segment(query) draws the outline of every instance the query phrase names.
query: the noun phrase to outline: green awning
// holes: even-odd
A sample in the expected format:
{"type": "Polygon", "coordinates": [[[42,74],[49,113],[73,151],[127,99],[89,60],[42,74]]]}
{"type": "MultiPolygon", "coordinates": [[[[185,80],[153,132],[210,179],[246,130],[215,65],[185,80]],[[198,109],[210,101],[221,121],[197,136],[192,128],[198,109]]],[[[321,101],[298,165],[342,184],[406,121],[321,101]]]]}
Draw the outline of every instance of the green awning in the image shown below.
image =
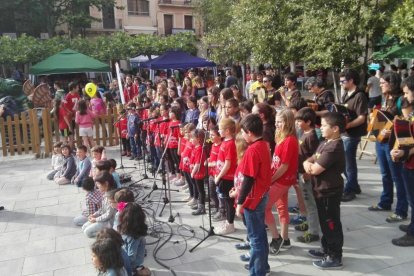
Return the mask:
{"type": "Polygon", "coordinates": [[[392,52],[389,52],[386,57],[390,59],[396,58],[401,59],[414,59],[414,45],[407,45],[403,47],[400,47],[400,49],[398,49],[392,52]]]}
{"type": "Polygon", "coordinates": [[[29,74],[40,75],[60,74],[71,73],[94,72],[111,72],[109,65],[101,62],[97,60],[85,55],[70,49],[66,49],[38,63],[31,67],[29,74]]]}
{"type": "Polygon", "coordinates": [[[384,49],[380,51],[374,52],[372,55],[372,59],[377,60],[382,60],[389,57],[388,55],[400,49],[401,49],[402,46],[396,44],[386,50],[384,49]]]}

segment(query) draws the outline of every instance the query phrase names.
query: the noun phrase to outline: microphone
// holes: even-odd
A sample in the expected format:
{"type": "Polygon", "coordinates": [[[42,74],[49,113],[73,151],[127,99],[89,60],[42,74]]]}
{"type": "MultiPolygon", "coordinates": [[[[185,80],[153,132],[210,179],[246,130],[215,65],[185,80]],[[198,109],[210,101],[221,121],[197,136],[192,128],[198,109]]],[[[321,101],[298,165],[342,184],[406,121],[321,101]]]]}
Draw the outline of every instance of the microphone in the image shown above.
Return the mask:
{"type": "Polygon", "coordinates": [[[159,118],[160,117],[153,117],[149,118],[142,120],[140,121],[144,122],[148,121],[159,118]]]}
{"type": "Polygon", "coordinates": [[[176,125],[174,126],[170,126],[170,128],[174,129],[175,128],[179,128],[180,126],[181,125],[176,125]]]}
{"type": "Polygon", "coordinates": [[[169,122],[171,120],[169,119],[165,119],[163,120],[154,122],[157,124],[165,122],[169,122]]]}

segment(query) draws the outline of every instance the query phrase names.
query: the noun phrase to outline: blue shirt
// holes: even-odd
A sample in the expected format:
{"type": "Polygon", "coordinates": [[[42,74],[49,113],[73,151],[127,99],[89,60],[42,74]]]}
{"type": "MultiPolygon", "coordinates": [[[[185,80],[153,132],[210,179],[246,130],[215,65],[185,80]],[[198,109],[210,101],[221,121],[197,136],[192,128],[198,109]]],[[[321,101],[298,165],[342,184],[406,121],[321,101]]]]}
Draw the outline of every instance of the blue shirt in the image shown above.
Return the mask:
{"type": "Polygon", "coordinates": [[[113,177],[116,184],[117,188],[121,188],[121,186],[120,177],[118,173],[114,171],[112,174],[113,177]]]}
{"type": "Polygon", "coordinates": [[[139,118],[137,114],[128,114],[127,120],[128,119],[127,125],[128,135],[129,137],[133,137],[136,133],[137,135],[139,131],[139,118]]]}
{"type": "Polygon", "coordinates": [[[185,119],[185,123],[194,123],[192,124],[196,125],[198,124],[198,120],[200,113],[200,111],[196,108],[194,109],[188,109],[186,112],[185,119]]]}

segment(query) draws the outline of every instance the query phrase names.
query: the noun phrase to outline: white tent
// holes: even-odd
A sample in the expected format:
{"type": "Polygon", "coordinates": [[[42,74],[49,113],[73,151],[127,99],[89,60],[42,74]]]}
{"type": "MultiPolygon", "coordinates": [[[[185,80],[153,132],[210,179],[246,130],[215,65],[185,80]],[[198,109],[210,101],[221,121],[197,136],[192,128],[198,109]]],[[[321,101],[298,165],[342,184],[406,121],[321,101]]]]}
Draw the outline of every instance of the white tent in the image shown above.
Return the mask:
{"type": "MultiPolygon", "coordinates": [[[[132,68],[138,68],[140,64],[140,63],[144,63],[148,61],[149,61],[149,59],[148,55],[139,55],[139,56],[132,58],[129,60],[132,68]]],[[[151,55],[151,60],[152,60],[158,57],[157,55],[151,55]]]]}

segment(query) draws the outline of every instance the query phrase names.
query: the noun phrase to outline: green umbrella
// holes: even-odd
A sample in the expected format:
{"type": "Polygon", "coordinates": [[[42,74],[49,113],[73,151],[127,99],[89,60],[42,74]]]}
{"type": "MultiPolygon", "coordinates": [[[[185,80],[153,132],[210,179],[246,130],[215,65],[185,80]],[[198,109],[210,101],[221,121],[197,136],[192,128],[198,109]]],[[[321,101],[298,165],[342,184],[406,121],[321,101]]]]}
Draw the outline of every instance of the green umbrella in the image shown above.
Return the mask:
{"type": "Polygon", "coordinates": [[[380,51],[374,52],[371,57],[372,59],[377,60],[383,60],[386,58],[390,58],[389,55],[402,48],[402,46],[395,44],[386,50],[384,49],[380,51]]]}
{"type": "Polygon", "coordinates": [[[389,52],[386,56],[386,58],[393,59],[393,58],[404,59],[414,59],[414,45],[407,45],[405,46],[392,52],[389,52]]]}
{"type": "Polygon", "coordinates": [[[66,49],[40,62],[33,66],[30,70],[30,74],[39,75],[61,74],[70,73],[95,72],[110,72],[110,68],[108,64],[103,63],[97,60],[83,54],[77,52],[70,49],[66,49]]]}

